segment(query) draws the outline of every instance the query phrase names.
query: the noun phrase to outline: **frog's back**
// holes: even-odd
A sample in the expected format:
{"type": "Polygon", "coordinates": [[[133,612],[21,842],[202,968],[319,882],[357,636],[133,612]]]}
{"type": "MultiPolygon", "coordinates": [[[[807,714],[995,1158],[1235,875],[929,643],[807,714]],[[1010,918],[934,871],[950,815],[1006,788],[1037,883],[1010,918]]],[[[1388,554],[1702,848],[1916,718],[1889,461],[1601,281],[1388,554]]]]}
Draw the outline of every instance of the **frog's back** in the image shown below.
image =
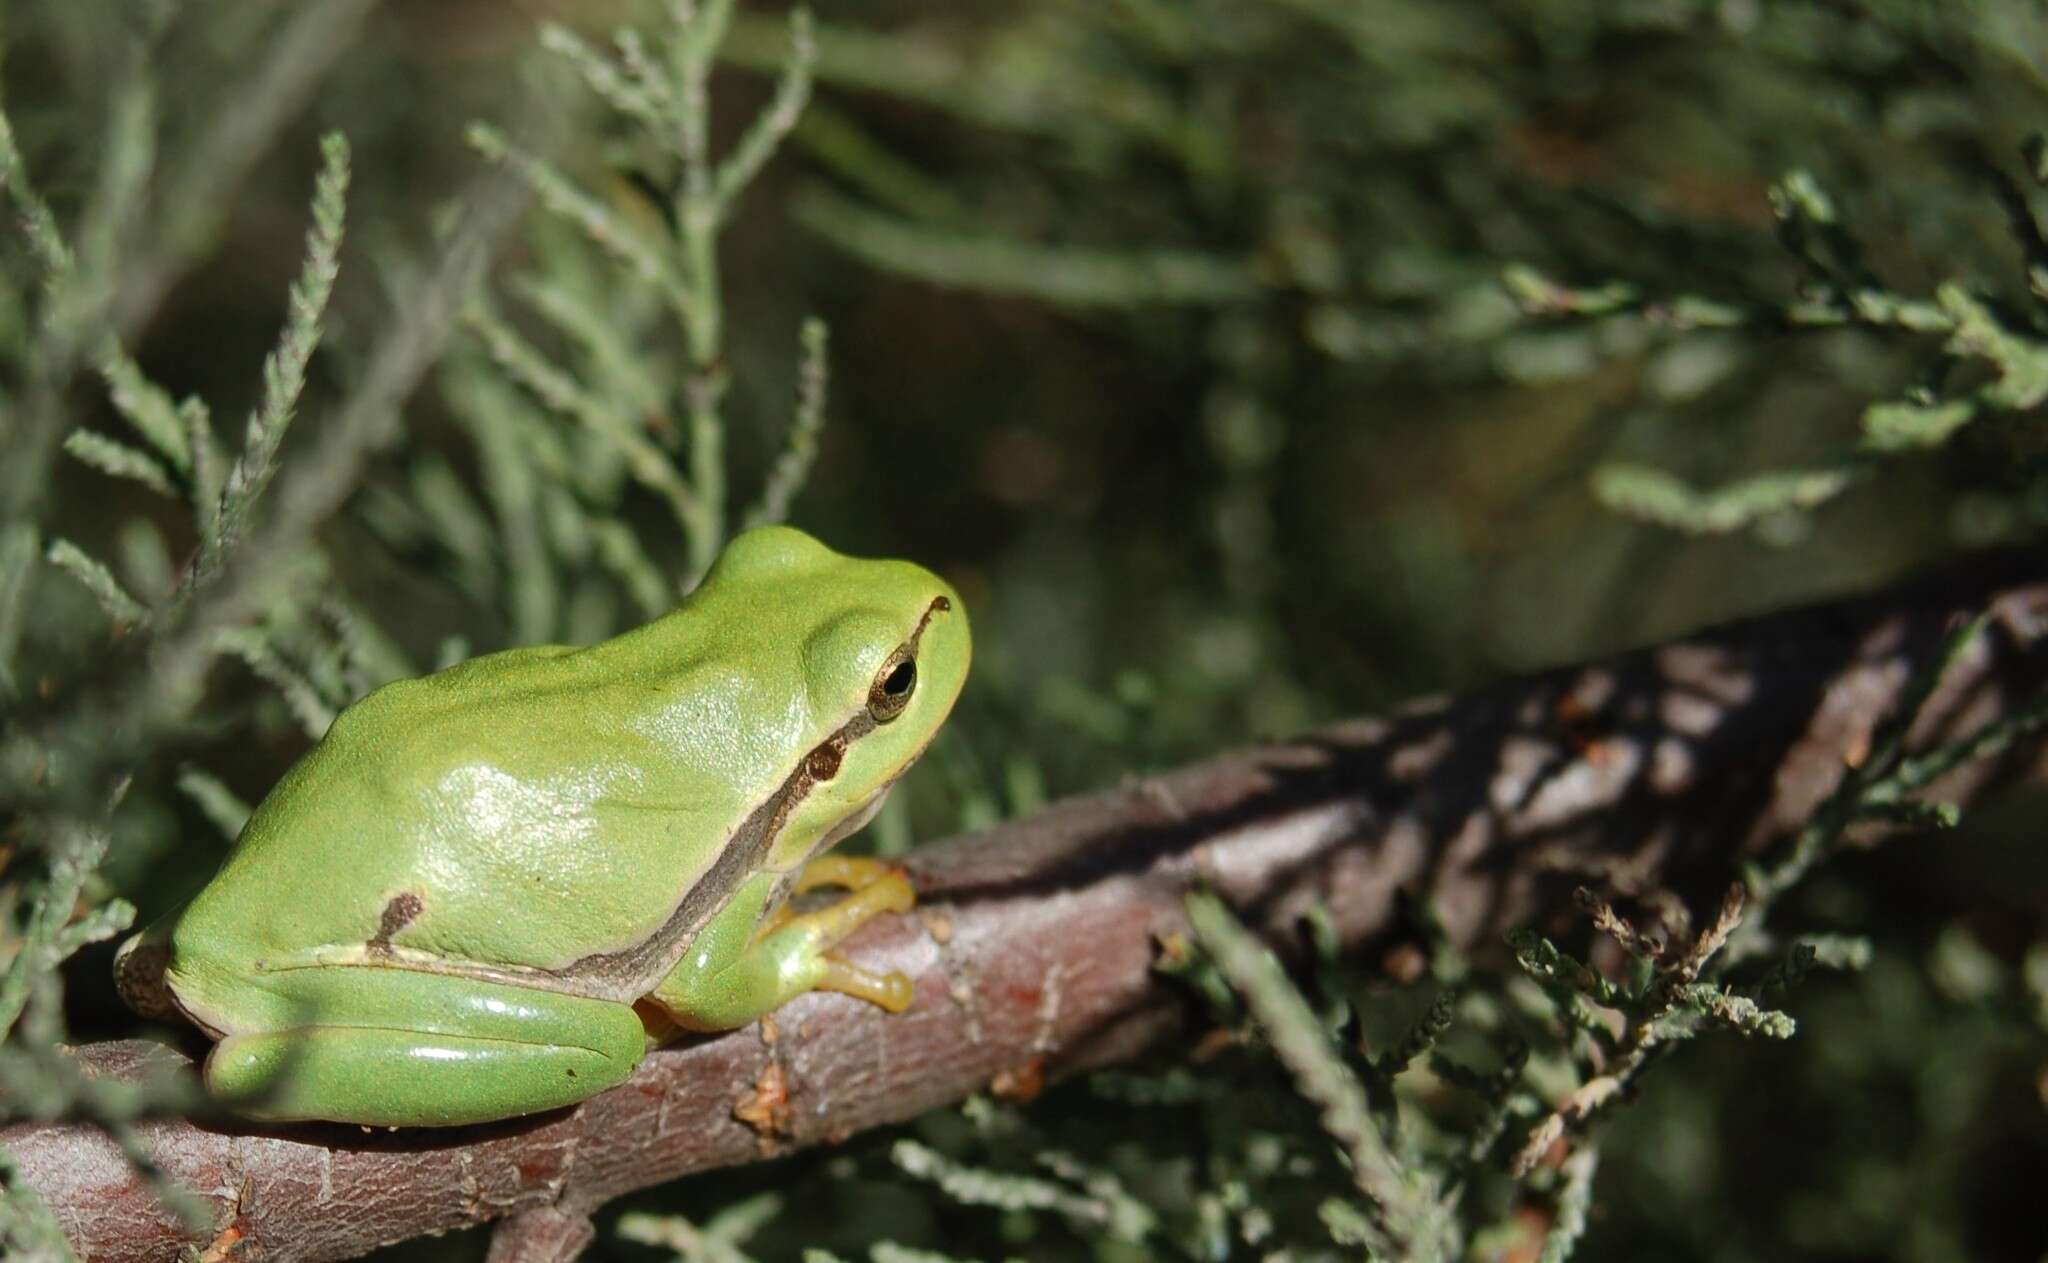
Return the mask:
{"type": "Polygon", "coordinates": [[[730,709],[721,696],[747,683],[682,663],[658,673],[622,673],[589,651],[546,646],[489,655],[430,676],[387,684],[351,706],[259,806],[222,871],[181,916],[175,935],[180,959],[202,954],[232,968],[332,963],[357,955],[374,962],[540,976],[540,981],[582,991],[576,963],[631,948],[659,929],[717,854],[720,838],[704,836],[735,818],[729,779],[678,763],[634,717],[663,699],[730,709]]]}

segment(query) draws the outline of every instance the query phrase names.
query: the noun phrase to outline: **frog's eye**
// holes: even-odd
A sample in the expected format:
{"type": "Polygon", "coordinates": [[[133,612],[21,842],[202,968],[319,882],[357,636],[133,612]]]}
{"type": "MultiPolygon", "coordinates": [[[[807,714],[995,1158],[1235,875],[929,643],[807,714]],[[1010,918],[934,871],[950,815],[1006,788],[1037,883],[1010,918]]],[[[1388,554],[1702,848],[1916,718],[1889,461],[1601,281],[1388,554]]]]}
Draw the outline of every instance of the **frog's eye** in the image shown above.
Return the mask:
{"type": "Polygon", "coordinates": [[[895,651],[877,673],[868,696],[868,710],[877,723],[886,723],[898,717],[906,708],[915,688],[917,675],[916,664],[909,647],[905,646],[895,651]]]}

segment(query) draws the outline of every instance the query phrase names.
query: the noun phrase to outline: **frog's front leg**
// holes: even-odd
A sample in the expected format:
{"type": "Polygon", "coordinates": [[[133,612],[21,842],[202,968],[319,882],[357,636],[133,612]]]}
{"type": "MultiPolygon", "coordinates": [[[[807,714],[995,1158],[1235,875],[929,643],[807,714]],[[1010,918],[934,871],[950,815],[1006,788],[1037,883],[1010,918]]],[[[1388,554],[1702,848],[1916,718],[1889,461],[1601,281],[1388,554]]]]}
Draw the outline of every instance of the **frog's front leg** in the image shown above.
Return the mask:
{"type": "Polygon", "coordinates": [[[252,1029],[232,1030],[213,1049],[204,1069],[208,1088],[241,1114],[268,1120],[319,1119],[375,1125],[448,1125],[488,1121],[572,1104],[624,1081],[643,1057],[648,1035],[630,1004],[415,970],[359,966],[325,966],[276,972],[265,979],[274,1011],[252,1029]]]}
{"type": "Polygon", "coordinates": [[[730,903],[700,931],[690,950],[647,998],[683,1030],[722,1030],[742,1026],[808,990],[832,990],[867,1000],[895,1013],[910,1007],[912,983],[902,972],[875,973],[833,954],[832,948],[878,914],[908,911],[915,895],[903,871],[879,861],[829,856],[814,860],[800,873],[792,891],[799,894],[826,885],[849,889],[847,897],[814,911],[792,914],[784,906],[768,913],[764,907],[778,884],[775,873],[759,873],[737,892],[730,903]]]}

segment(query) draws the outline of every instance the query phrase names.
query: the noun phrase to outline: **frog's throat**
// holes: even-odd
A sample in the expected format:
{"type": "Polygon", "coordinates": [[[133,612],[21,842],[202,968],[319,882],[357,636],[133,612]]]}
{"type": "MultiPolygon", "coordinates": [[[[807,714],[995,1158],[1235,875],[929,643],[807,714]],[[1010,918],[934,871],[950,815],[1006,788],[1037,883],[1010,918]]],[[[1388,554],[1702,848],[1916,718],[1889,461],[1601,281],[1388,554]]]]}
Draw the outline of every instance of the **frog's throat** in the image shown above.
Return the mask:
{"type": "MultiPolygon", "coordinates": [[[[712,919],[751,876],[770,867],[769,858],[788,822],[813,788],[836,777],[848,749],[875,730],[879,723],[864,705],[801,759],[783,783],[745,818],[709,870],[697,880],[658,930],[637,944],[616,951],[585,956],[552,973],[574,983],[578,992],[629,1000],[639,997],[674,966],[702,926],[712,919]]],[[[894,783],[924,751],[922,746],[906,758],[882,787],[808,853],[814,856],[866,823],[894,783]]],[[[913,654],[933,615],[951,608],[951,602],[943,595],[930,602],[905,645],[913,654]]]]}

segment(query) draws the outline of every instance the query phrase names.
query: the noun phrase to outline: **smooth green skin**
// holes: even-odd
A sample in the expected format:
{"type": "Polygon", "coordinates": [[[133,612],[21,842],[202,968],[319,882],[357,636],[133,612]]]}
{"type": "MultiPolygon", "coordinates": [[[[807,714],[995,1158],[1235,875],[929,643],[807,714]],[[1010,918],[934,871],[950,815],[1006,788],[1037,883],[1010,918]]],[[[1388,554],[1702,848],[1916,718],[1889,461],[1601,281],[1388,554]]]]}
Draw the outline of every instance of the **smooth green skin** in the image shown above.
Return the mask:
{"type": "Polygon", "coordinates": [[[568,1105],[624,1080],[654,1041],[633,1005],[644,997],[685,1029],[738,1027],[826,980],[832,938],[803,916],[762,935],[801,866],[861,823],[934,736],[963,686],[971,651],[959,596],[933,574],[907,562],[845,558],[790,527],[764,527],[735,538],[700,587],[669,616],[591,648],[537,647],[498,653],[376,690],[345,711],[255,811],[224,868],[185,908],[130,942],[169,946],[161,977],[176,1008],[220,1039],[205,1068],[210,1089],[254,1117],[406,1125],[471,1123],[568,1105]],[[912,643],[917,679],[902,712],[877,723],[873,692],[912,643]]]}

